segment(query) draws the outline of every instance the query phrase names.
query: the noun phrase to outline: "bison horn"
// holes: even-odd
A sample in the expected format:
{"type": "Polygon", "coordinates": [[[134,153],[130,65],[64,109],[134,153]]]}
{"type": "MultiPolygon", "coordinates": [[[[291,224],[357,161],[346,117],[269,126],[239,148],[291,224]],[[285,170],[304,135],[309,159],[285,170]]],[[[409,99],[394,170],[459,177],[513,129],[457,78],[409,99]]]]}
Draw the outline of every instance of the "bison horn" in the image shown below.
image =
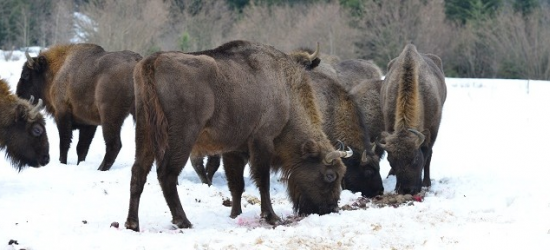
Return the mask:
{"type": "Polygon", "coordinates": [[[32,94],[29,99],[29,101],[32,105],[34,102],[34,97],[32,94]]]}
{"type": "Polygon", "coordinates": [[[368,151],[364,150],[361,157],[361,162],[362,164],[366,164],[368,161],[367,156],[367,152],[368,151]]]}
{"type": "Polygon", "coordinates": [[[409,129],[407,130],[418,136],[417,146],[419,146],[423,143],[425,139],[425,135],[424,135],[420,132],[414,129],[409,129]]]}
{"type": "Polygon", "coordinates": [[[310,61],[312,61],[319,56],[320,48],[320,44],[321,43],[317,42],[317,46],[316,49],[313,54],[310,55],[310,61]]]}
{"type": "Polygon", "coordinates": [[[34,59],[32,58],[28,52],[28,50],[26,50],[25,53],[25,55],[27,59],[27,66],[32,69],[34,65],[34,59]]]}
{"type": "Polygon", "coordinates": [[[332,165],[334,160],[338,158],[347,158],[352,156],[353,154],[353,153],[352,149],[348,146],[348,151],[339,151],[341,150],[333,151],[331,152],[326,155],[323,162],[324,162],[325,165],[332,165]]]}
{"type": "Polygon", "coordinates": [[[37,104],[33,107],[31,111],[32,113],[36,113],[40,112],[40,111],[44,106],[43,107],[43,103],[42,99],[38,99],[38,100],[37,104]]]}

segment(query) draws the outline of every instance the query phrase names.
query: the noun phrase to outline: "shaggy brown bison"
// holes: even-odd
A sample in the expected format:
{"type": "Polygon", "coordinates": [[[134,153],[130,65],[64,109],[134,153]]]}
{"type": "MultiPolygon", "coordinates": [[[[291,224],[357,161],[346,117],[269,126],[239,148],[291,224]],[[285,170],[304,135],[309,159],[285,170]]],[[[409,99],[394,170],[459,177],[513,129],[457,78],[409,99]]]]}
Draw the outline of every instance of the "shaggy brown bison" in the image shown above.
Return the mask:
{"type": "Polygon", "coordinates": [[[442,114],[443,105],[446,98],[446,85],[440,58],[434,55],[419,53],[414,45],[408,44],[397,58],[393,59],[388,66],[388,71],[381,89],[381,106],[385,123],[385,130],[382,134],[381,145],[388,153],[388,160],[396,177],[396,192],[407,194],[414,194],[420,191],[422,186],[431,186],[430,175],[430,164],[432,156],[432,148],[437,137],[442,114]],[[422,171],[425,171],[422,182],[422,171]]]}
{"type": "Polygon", "coordinates": [[[346,90],[339,81],[336,76],[332,74],[328,74],[322,70],[317,70],[315,66],[320,64],[318,56],[319,46],[316,51],[311,53],[301,50],[291,52],[291,55],[296,61],[307,69],[314,69],[307,72],[311,79],[312,85],[315,91],[318,105],[323,116],[323,129],[329,139],[334,143],[341,142],[351,147],[354,152],[354,156],[343,160],[347,168],[342,184],[343,188],[347,189],[353,192],[361,192],[364,196],[372,197],[383,193],[383,187],[379,165],[380,155],[374,154],[373,150],[374,140],[371,141],[369,121],[363,112],[363,107],[346,90]]]}
{"type": "MultiPolygon", "coordinates": [[[[384,80],[374,79],[367,79],[354,86],[349,92],[350,94],[358,104],[363,115],[369,131],[370,136],[369,141],[375,145],[381,137],[382,132],[384,131],[385,127],[380,101],[380,90],[384,80]]],[[[378,159],[382,158],[384,153],[384,149],[374,146],[374,152],[378,159]]]]}
{"type": "Polygon", "coordinates": [[[7,158],[11,161],[12,165],[20,171],[26,166],[37,167],[43,166],[49,164],[49,146],[48,139],[45,127],[45,121],[40,111],[43,107],[42,100],[38,100],[37,105],[33,106],[26,100],[20,99],[10,92],[7,82],[0,78],[0,149],[5,149],[7,158]]]}
{"type": "Polygon", "coordinates": [[[120,135],[121,127],[126,117],[133,112],[134,96],[132,73],[134,66],[142,57],[138,54],[130,51],[106,52],[102,47],[92,44],[68,44],[66,45],[55,45],[40,53],[38,57],[32,58],[27,54],[27,61],[24,65],[16,91],[18,96],[27,99],[32,95],[44,99],[46,106],[46,111],[54,117],[58,129],[60,140],[60,162],[66,165],[68,152],[72,139],[72,130],[79,129],[79,138],[77,146],[78,163],[85,160],[97,127],[101,124],[106,147],[106,153],[103,160],[98,169],[104,171],[109,170],[114,162],[122,146],[120,135]]]}
{"type": "Polygon", "coordinates": [[[306,67],[306,69],[323,73],[338,80],[338,83],[342,85],[349,92],[353,87],[357,85],[362,81],[368,79],[373,79],[380,80],[383,75],[382,71],[372,60],[354,59],[341,60],[319,53],[319,43],[315,52],[308,48],[301,48],[297,49],[291,53],[300,64],[306,67]],[[327,60],[324,58],[330,58],[327,60]]]}
{"type": "Polygon", "coordinates": [[[333,65],[337,75],[339,81],[348,91],[365,79],[375,79],[380,80],[383,75],[381,70],[372,60],[354,59],[350,59],[341,61],[333,65]]]}
{"type": "MultiPolygon", "coordinates": [[[[136,67],[134,73],[136,96],[136,158],[132,168],[131,189],[128,218],[125,225],[128,229],[139,230],[138,210],[140,198],[147,176],[155,159],[157,163],[157,174],[164,195],[173,217],[172,221],[178,228],[189,228],[191,224],[182,208],[176,187],[177,178],[192,151],[196,155],[209,155],[224,154],[224,168],[236,170],[226,172],[234,206],[240,199],[243,189],[237,189],[239,181],[243,178],[241,170],[244,166],[243,154],[251,167],[251,175],[260,190],[262,215],[270,224],[277,224],[280,220],[273,210],[270,199],[270,170],[280,170],[287,181],[287,190],[295,211],[300,214],[318,213],[324,214],[336,211],[341,190],[340,184],[346,169],[340,158],[347,153],[336,150],[323,132],[321,116],[317,107],[314,93],[304,69],[297,64],[287,55],[270,46],[244,41],[232,41],[212,50],[191,53],[173,52],[158,52],[141,61],[136,67]]],[[[237,209],[233,207],[232,215],[237,209]]]]}

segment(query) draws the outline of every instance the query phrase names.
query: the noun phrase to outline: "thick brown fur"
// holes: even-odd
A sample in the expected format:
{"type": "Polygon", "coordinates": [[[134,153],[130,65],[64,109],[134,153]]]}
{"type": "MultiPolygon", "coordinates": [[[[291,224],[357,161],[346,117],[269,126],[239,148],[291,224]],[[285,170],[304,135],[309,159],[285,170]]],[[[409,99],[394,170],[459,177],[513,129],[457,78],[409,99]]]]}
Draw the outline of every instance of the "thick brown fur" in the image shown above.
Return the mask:
{"type": "Polygon", "coordinates": [[[373,154],[371,141],[370,128],[367,123],[367,118],[362,111],[359,103],[345,89],[337,80],[323,73],[314,71],[308,71],[309,75],[312,80],[312,85],[317,95],[317,102],[323,116],[323,130],[334,145],[339,141],[345,145],[351,147],[354,153],[352,157],[343,159],[343,161],[347,168],[342,187],[353,192],[361,192],[364,196],[371,197],[382,194],[384,190],[379,170],[380,168],[379,164],[380,156],[373,154]],[[367,158],[366,161],[361,160],[364,152],[367,158]]]}
{"type": "Polygon", "coordinates": [[[397,176],[396,190],[400,193],[414,193],[419,192],[422,186],[430,186],[430,165],[432,153],[432,148],[438,133],[443,107],[446,97],[446,87],[440,59],[434,55],[428,55],[419,53],[414,45],[408,44],[397,58],[393,59],[389,64],[389,69],[382,85],[380,95],[382,112],[384,117],[385,130],[382,134],[381,144],[388,153],[388,159],[392,168],[391,172],[397,176]],[[421,176],[424,171],[423,181],[421,176]]]}
{"type": "MultiPolygon", "coordinates": [[[[381,137],[382,133],[385,129],[384,119],[381,108],[380,99],[380,90],[384,80],[374,79],[368,79],[361,82],[350,90],[350,94],[358,104],[362,113],[365,118],[365,123],[368,127],[370,136],[369,140],[371,144],[376,144],[381,137]]],[[[374,152],[380,160],[384,153],[383,149],[376,146],[374,152]]]]}
{"type": "Polygon", "coordinates": [[[17,88],[17,95],[22,98],[28,99],[32,96],[43,99],[45,103],[47,112],[55,118],[60,138],[60,162],[66,164],[68,151],[72,140],[72,130],[79,129],[79,140],[77,145],[78,163],[85,160],[90,145],[98,125],[101,125],[106,146],[106,154],[98,169],[104,171],[110,169],[115,160],[122,145],[120,138],[120,130],[123,122],[130,113],[134,114],[134,95],[132,74],[134,66],[142,58],[139,54],[129,51],[107,52],[101,47],[96,44],[63,44],[55,45],[42,52],[35,58],[27,57],[17,88]]]}
{"type": "Polygon", "coordinates": [[[28,101],[19,98],[11,93],[8,84],[5,80],[0,79],[0,149],[5,149],[7,158],[11,160],[12,165],[20,171],[26,166],[39,167],[49,164],[49,146],[47,134],[45,128],[45,121],[40,111],[41,107],[32,106],[28,101]]]}
{"type": "MultiPolygon", "coordinates": [[[[383,187],[379,170],[379,162],[381,154],[376,154],[372,150],[372,145],[374,145],[374,140],[371,141],[370,128],[369,122],[376,122],[383,123],[383,121],[375,121],[368,119],[370,114],[366,113],[361,105],[365,104],[360,102],[349,93],[346,90],[335,71],[327,70],[327,68],[320,69],[314,65],[323,65],[323,60],[316,62],[317,58],[313,57],[314,53],[304,49],[300,49],[289,53],[294,60],[307,69],[317,96],[318,105],[323,115],[323,127],[326,134],[333,143],[342,142],[346,145],[350,146],[355,153],[352,157],[343,160],[347,167],[347,171],[344,178],[343,187],[354,192],[360,192],[365,196],[372,197],[383,193],[383,187]],[[365,152],[366,161],[361,158],[365,152]]],[[[329,69],[334,69],[329,65],[329,69]]],[[[351,70],[347,71],[351,75],[351,70]]]]}
{"type": "Polygon", "coordinates": [[[248,161],[251,167],[251,175],[260,190],[262,215],[269,223],[276,224],[280,220],[271,207],[269,191],[269,174],[271,170],[282,172],[283,179],[287,179],[287,191],[296,211],[301,214],[319,213],[324,214],[336,210],[341,188],[340,184],[346,169],[339,158],[332,159],[330,166],[323,163],[327,155],[336,151],[322,130],[322,118],[318,110],[314,94],[305,71],[288,56],[270,46],[244,41],[232,41],[212,50],[191,53],[173,52],[162,52],[151,55],[137,65],[134,72],[136,95],[136,159],[132,168],[131,195],[126,227],[133,230],[139,230],[138,210],[141,193],[154,159],[157,163],[157,174],[164,196],[173,216],[172,223],[181,228],[192,226],[182,208],[176,188],[177,178],[190,155],[223,155],[227,178],[233,201],[231,216],[235,217],[241,212],[240,205],[241,195],[244,190],[243,175],[244,166],[248,161]]]}

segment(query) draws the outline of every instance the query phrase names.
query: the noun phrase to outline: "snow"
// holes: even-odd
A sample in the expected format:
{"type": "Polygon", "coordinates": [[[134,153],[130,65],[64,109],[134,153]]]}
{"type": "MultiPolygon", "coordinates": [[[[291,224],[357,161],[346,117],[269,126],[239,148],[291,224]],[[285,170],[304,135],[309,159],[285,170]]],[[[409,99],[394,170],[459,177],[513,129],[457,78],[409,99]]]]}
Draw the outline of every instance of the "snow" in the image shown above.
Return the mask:
{"type": "MultiPolygon", "coordinates": [[[[154,172],[150,173],[140,203],[140,233],[123,229],[128,209],[131,168],[134,158],[134,123],[129,117],[123,125],[122,134],[123,147],[111,170],[104,173],[96,170],[102,160],[105,148],[100,127],[97,132],[86,161],[76,166],[76,139],[79,133],[75,131],[67,165],[60,164],[57,129],[51,117],[47,117],[47,131],[49,135],[51,163],[42,168],[28,168],[18,173],[5,159],[0,158],[0,249],[472,249],[550,249],[550,191],[548,178],[550,172],[546,154],[550,152],[549,112],[550,102],[550,82],[542,81],[487,79],[459,79],[447,78],[448,97],[444,107],[443,118],[432,161],[432,185],[423,202],[418,202],[411,206],[371,208],[364,210],[346,211],[322,216],[311,215],[294,224],[273,228],[260,221],[260,204],[250,204],[247,199],[259,199],[259,193],[246,174],[246,188],[242,215],[235,219],[229,218],[230,208],[222,205],[223,199],[230,197],[222,167],[215,175],[213,186],[203,185],[188,162],[180,177],[178,190],[185,212],[193,225],[193,229],[176,229],[170,224],[171,217],[154,172]],[[120,228],[109,227],[112,222],[119,222],[120,228]],[[9,240],[16,240],[20,245],[8,245],[9,240]]],[[[292,206],[287,197],[285,187],[274,174],[271,179],[271,191],[274,209],[283,218],[292,215],[292,206]]],[[[19,51],[19,59],[7,62],[0,58],[0,77],[7,79],[14,92],[25,56],[19,51]]],[[[359,195],[343,190],[340,205],[349,204],[359,195]]],[[[384,179],[385,192],[391,192],[395,184],[395,177],[384,179]]],[[[380,169],[384,177],[390,169],[385,158],[380,169]]]]}

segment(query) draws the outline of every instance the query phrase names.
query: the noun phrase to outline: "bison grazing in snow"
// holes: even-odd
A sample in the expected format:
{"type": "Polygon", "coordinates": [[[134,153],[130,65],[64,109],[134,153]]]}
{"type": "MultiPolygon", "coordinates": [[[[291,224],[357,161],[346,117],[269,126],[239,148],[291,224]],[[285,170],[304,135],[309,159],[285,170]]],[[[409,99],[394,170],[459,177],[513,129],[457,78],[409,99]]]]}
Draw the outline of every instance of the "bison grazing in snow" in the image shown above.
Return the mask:
{"type": "Polygon", "coordinates": [[[231,216],[240,211],[240,197],[243,191],[238,184],[243,177],[242,170],[248,160],[251,167],[251,175],[260,190],[262,215],[270,224],[277,224],[280,220],[273,210],[270,199],[269,187],[270,170],[280,170],[287,183],[287,191],[296,212],[300,214],[318,213],[325,214],[337,210],[341,189],[340,185],[346,169],[340,158],[348,153],[336,150],[323,132],[321,116],[317,107],[314,93],[305,70],[285,54],[270,46],[244,41],[232,41],[212,50],[191,53],[173,52],[161,52],[155,53],[138,63],[134,72],[136,96],[136,158],[132,168],[131,189],[128,217],[125,225],[128,229],[139,230],[138,210],[140,198],[147,176],[155,159],[157,163],[157,174],[165,198],[173,217],[172,222],[179,228],[191,227],[180,202],[176,186],[177,178],[192,151],[194,155],[209,155],[224,154],[224,168],[235,170],[226,172],[234,205],[239,202],[239,208],[233,207],[231,216]]]}
{"type": "Polygon", "coordinates": [[[79,129],[79,138],[77,146],[78,163],[84,161],[98,125],[101,125],[106,146],[106,153],[99,169],[103,171],[110,169],[116,158],[122,146],[120,135],[121,127],[126,117],[133,112],[134,96],[132,72],[135,65],[142,57],[138,54],[130,51],[106,52],[102,47],[92,44],[69,44],[65,45],[56,45],[40,53],[38,57],[32,58],[27,54],[27,62],[24,64],[16,92],[19,97],[29,99],[31,95],[43,99],[46,105],[46,111],[54,117],[58,129],[60,140],[60,162],[66,164],[68,151],[72,140],[72,130],[79,129]]]}
{"type": "Polygon", "coordinates": [[[398,57],[389,62],[387,74],[382,85],[380,94],[382,111],[384,118],[385,126],[380,145],[388,152],[388,160],[392,168],[391,172],[397,176],[396,189],[397,193],[414,194],[420,191],[422,186],[430,186],[430,163],[432,156],[432,148],[437,136],[442,115],[443,104],[446,98],[446,85],[440,58],[434,55],[419,53],[414,45],[408,43],[398,57]],[[425,171],[422,182],[422,171],[425,171]]]}
{"type": "Polygon", "coordinates": [[[361,106],[345,88],[340,82],[336,75],[327,73],[323,69],[319,70],[315,67],[321,64],[317,56],[319,52],[319,45],[317,49],[313,54],[303,50],[293,51],[291,55],[298,63],[306,68],[316,94],[316,99],[323,117],[323,129],[330,140],[334,143],[340,142],[351,147],[354,152],[353,156],[343,160],[347,170],[342,183],[344,188],[354,192],[361,192],[363,196],[372,197],[383,193],[383,187],[379,165],[380,155],[374,154],[373,150],[374,140],[371,143],[370,126],[361,106]]]}
{"type": "Polygon", "coordinates": [[[42,100],[38,100],[37,106],[33,106],[27,101],[19,98],[10,92],[8,84],[2,79],[0,79],[0,149],[5,149],[7,158],[11,160],[12,164],[20,171],[26,166],[37,167],[43,166],[49,164],[49,146],[48,139],[45,127],[45,121],[40,111],[42,108],[42,100]]]}

